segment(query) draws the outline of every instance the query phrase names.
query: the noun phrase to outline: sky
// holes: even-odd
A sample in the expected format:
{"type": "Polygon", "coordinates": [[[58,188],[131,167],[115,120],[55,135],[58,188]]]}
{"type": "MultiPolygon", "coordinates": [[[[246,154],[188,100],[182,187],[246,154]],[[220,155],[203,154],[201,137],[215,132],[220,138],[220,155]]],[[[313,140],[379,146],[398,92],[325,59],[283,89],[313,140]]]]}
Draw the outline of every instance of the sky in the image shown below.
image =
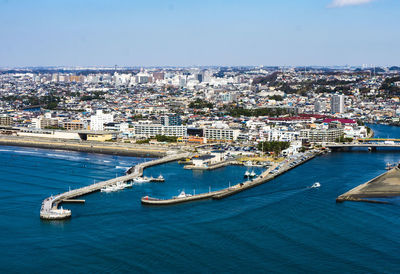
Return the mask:
{"type": "Polygon", "coordinates": [[[243,66],[250,65],[281,66],[316,66],[349,65],[360,66],[364,64],[381,66],[400,65],[400,0],[189,0],[34,0],[0,0],[0,67],[53,66],[193,66],[243,66]]]}

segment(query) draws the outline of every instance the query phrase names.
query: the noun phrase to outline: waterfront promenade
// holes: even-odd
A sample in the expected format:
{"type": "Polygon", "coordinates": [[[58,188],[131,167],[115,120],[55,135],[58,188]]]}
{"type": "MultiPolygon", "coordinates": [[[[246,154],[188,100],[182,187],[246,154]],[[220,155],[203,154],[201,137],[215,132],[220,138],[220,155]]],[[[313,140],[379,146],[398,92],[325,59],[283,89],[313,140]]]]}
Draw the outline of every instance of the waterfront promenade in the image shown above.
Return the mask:
{"type": "Polygon", "coordinates": [[[59,204],[66,200],[70,200],[90,193],[98,191],[102,188],[112,185],[116,184],[118,182],[124,182],[132,180],[143,175],[144,169],[148,167],[162,164],[190,157],[190,152],[183,152],[175,154],[166,156],[162,158],[147,162],[142,163],[137,165],[133,168],[133,172],[129,174],[115,178],[105,181],[100,182],[87,186],[77,189],[71,190],[67,192],[46,198],[42,203],[40,214],[41,219],[63,219],[71,217],[71,211],[62,208],[58,208],[59,204]]]}

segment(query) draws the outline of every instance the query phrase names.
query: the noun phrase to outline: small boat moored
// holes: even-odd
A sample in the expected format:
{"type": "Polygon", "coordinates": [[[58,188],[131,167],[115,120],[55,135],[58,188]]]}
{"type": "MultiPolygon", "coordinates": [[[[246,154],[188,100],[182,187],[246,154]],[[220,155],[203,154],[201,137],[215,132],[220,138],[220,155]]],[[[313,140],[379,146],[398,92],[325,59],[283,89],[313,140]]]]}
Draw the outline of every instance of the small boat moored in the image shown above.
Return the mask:
{"type": "Polygon", "coordinates": [[[138,178],[134,178],[133,181],[133,182],[138,183],[147,183],[151,181],[150,178],[144,177],[136,177],[138,178]]]}
{"type": "Polygon", "coordinates": [[[191,194],[186,194],[183,189],[180,194],[178,196],[172,197],[175,198],[184,198],[192,196],[191,194]]]}

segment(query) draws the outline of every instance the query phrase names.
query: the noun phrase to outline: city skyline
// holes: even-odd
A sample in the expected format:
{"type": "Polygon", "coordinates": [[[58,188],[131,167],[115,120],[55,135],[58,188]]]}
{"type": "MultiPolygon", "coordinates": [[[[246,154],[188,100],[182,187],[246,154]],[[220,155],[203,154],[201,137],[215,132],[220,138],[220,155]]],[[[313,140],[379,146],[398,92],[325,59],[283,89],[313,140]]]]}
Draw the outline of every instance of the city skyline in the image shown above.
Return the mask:
{"type": "Polygon", "coordinates": [[[0,29],[2,40],[0,47],[0,67],[57,66],[105,66],[133,67],[138,66],[255,66],[259,65],[274,66],[324,66],[343,65],[359,66],[370,64],[378,66],[400,65],[400,58],[395,54],[400,38],[394,36],[400,13],[397,2],[393,0],[331,0],[319,1],[314,0],[300,3],[293,3],[286,1],[212,1],[194,2],[153,0],[145,3],[136,1],[57,1],[38,1],[34,3],[27,1],[1,1],[0,6],[0,23],[7,28],[0,29]]]}

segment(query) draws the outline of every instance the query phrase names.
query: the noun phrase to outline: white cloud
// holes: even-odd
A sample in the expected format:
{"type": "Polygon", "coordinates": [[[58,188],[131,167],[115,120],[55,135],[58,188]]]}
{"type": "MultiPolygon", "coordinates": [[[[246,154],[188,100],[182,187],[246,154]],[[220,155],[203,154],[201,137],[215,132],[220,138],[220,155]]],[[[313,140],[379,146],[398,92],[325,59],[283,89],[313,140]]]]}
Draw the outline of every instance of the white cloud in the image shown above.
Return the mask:
{"type": "Polygon", "coordinates": [[[329,7],[340,7],[356,5],[360,5],[369,3],[376,0],[333,0],[329,7]]]}

